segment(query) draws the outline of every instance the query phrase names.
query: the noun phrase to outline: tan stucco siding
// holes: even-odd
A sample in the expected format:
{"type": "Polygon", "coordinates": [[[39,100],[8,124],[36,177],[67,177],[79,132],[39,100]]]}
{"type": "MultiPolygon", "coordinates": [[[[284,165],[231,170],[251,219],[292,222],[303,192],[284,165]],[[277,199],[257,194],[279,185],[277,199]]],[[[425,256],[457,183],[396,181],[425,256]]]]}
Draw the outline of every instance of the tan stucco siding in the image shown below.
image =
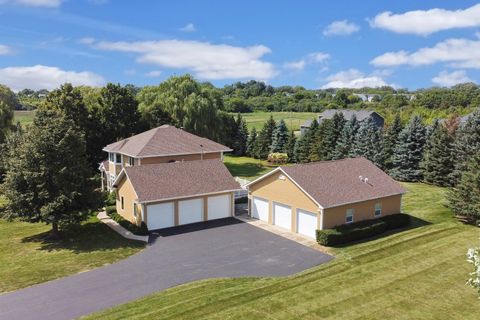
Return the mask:
{"type": "Polygon", "coordinates": [[[354,209],[354,222],[377,218],[375,215],[375,203],[381,203],[381,215],[377,217],[400,213],[401,211],[401,199],[402,195],[396,195],[388,197],[351,204],[325,209],[323,211],[323,228],[328,229],[345,223],[347,209],[354,209]]]}
{"type": "MultiPolygon", "coordinates": [[[[319,207],[300,189],[287,177],[279,171],[249,186],[249,201],[250,203],[252,197],[257,197],[265,199],[269,201],[269,223],[272,223],[273,218],[272,215],[273,202],[275,202],[286,205],[291,207],[292,211],[292,224],[291,231],[296,232],[296,223],[297,209],[302,209],[319,215],[319,207]],[[284,180],[279,179],[280,176],[285,176],[284,180]]],[[[249,210],[252,206],[249,202],[249,210]]]]}
{"type": "MultiPolygon", "coordinates": [[[[124,217],[126,219],[134,223],[136,222],[134,215],[134,205],[133,205],[136,200],[136,195],[132,185],[129,179],[123,178],[119,185],[117,189],[117,204],[116,202],[117,213],[124,217]],[[121,200],[122,196],[124,200],[124,207],[122,210],[121,204],[121,200]]],[[[137,208],[140,211],[141,206],[137,206],[137,208]]]]}
{"type": "MultiPolygon", "coordinates": [[[[176,161],[187,161],[200,160],[202,159],[202,155],[200,154],[189,154],[189,155],[167,156],[142,158],[141,161],[141,165],[161,163],[166,163],[176,161]]],[[[218,153],[207,153],[203,154],[203,159],[206,160],[211,159],[221,159],[221,152],[216,152],[218,153]]]]}
{"type": "MultiPolygon", "coordinates": [[[[127,167],[131,165],[129,163],[130,157],[131,156],[122,155],[122,159],[123,167],[127,167]]],[[[138,166],[139,164],[139,159],[135,158],[134,159],[134,166],[138,166]]]]}

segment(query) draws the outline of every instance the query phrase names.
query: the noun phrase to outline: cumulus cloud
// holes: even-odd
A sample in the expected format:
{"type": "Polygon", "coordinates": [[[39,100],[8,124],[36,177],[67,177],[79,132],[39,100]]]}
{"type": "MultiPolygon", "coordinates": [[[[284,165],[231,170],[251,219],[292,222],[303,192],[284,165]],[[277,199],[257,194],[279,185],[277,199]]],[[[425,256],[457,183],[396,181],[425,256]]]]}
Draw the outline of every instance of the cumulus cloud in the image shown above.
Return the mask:
{"type": "Polygon", "coordinates": [[[376,66],[389,67],[403,65],[419,66],[424,65],[429,65],[437,63],[449,63],[451,66],[459,68],[480,68],[480,40],[458,39],[448,39],[438,43],[432,47],[425,47],[411,53],[404,50],[395,52],[388,52],[374,58],[371,63],[376,66]]]}
{"type": "Polygon", "coordinates": [[[457,28],[477,27],[480,26],[480,4],[478,4],[463,10],[448,10],[436,8],[428,10],[422,10],[410,11],[399,14],[395,14],[391,12],[383,12],[374,17],[370,22],[371,27],[384,29],[398,33],[406,34],[427,35],[440,31],[457,28]]]}
{"type": "Polygon", "coordinates": [[[0,56],[3,55],[9,55],[13,53],[13,49],[10,47],[6,45],[1,45],[0,43],[0,56]]]}
{"type": "Polygon", "coordinates": [[[137,61],[140,63],[150,64],[170,68],[191,70],[197,77],[210,80],[251,78],[264,80],[272,78],[276,73],[274,66],[272,64],[261,59],[264,55],[272,52],[267,46],[259,45],[248,47],[241,47],[222,44],[213,44],[206,42],[193,41],[173,40],[127,42],[92,41],[92,39],[87,39],[87,43],[93,47],[102,50],[134,53],[138,54],[137,61]]]}
{"type": "Polygon", "coordinates": [[[80,85],[95,86],[101,86],[106,82],[100,75],[87,71],[79,72],[63,70],[57,67],[46,66],[42,65],[35,65],[33,66],[0,68],[0,81],[4,84],[8,86],[14,91],[18,91],[26,88],[35,89],[33,90],[46,89],[51,90],[58,87],[65,82],[69,82],[76,86],[80,85]]]}
{"type": "Polygon", "coordinates": [[[351,34],[359,31],[360,27],[354,23],[350,22],[347,20],[343,20],[339,21],[335,21],[330,24],[324,29],[323,34],[325,36],[345,35],[349,35],[351,34]]]}
{"type": "Polygon", "coordinates": [[[327,78],[328,83],[322,86],[322,89],[333,88],[358,88],[369,87],[394,86],[387,83],[378,75],[366,75],[356,69],[350,69],[348,70],[342,71],[335,74],[331,75],[327,78]]]}
{"type": "Polygon", "coordinates": [[[445,71],[441,71],[438,75],[433,78],[432,79],[432,83],[433,83],[440,86],[445,86],[449,87],[460,83],[470,82],[474,82],[469,78],[464,70],[457,70],[451,72],[445,71]]]}
{"type": "Polygon", "coordinates": [[[47,7],[54,8],[58,7],[62,4],[63,0],[0,0],[0,4],[14,4],[27,6],[38,7],[47,7]]]}
{"type": "Polygon", "coordinates": [[[301,59],[296,61],[287,62],[282,66],[286,69],[295,70],[299,71],[304,69],[308,64],[318,63],[322,63],[329,59],[330,55],[326,53],[320,52],[314,52],[307,55],[301,59]]]}
{"type": "Polygon", "coordinates": [[[185,32],[195,32],[196,30],[196,29],[193,23],[188,23],[188,24],[178,30],[185,32]]]}

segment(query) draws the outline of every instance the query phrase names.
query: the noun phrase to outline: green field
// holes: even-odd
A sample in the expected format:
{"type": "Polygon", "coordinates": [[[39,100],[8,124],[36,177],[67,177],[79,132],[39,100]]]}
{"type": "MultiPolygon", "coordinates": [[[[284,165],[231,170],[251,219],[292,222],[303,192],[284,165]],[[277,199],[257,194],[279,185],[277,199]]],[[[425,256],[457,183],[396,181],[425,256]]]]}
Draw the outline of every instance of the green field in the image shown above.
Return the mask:
{"type": "Polygon", "coordinates": [[[64,240],[57,242],[50,242],[46,237],[51,227],[41,223],[9,222],[0,219],[0,293],[10,291],[99,267],[125,258],[137,252],[143,248],[144,244],[124,239],[95,217],[91,218],[80,226],[73,228],[64,234],[64,240]]]}
{"type": "Polygon", "coordinates": [[[333,250],[336,257],[333,261],[289,277],[214,279],[190,283],[148,296],[142,299],[92,315],[89,319],[258,319],[262,318],[279,319],[477,319],[480,312],[480,303],[474,290],[464,284],[471,268],[465,258],[466,248],[478,244],[479,231],[476,227],[462,225],[452,218],[452,214],[444,205],[444,189],[421,184],[404,184],[409,190],[404,199],[404,211],[418,218],[415,228],[396,233],[377,239],[333,250]]]}
{"type": "Polygon", "coordinates": [[[234,177],[239,177],[245,179],[252,180],[268,172],[275,168],[268,165],[267,161],[263,160],[260,160],[248,157],[239,157],[235,156],[225,155],[224,158],[224,162],[226,166],[234,177]]]}
{"type": "Polygon", "coordinates": [[[20,122],[23,126],[26,125],[27,125],[33,122],[33,118],[35,114],[35,111],[14,111],[14,123],[20,122]]]}
{"type": "Polygon", "coordinates": [[[302,123],[306,120],[313,120],[318,114],[314,113],[304,112],[254,112],[252,113],[243,113],[242,116],[246,121],[248,129],[250,130],[254,127],[257,131],[261,130],[264,124],[268,119],[271,115],[277,121],[283,119],[287,125],[290,130],[298,131],[302,123]]]}

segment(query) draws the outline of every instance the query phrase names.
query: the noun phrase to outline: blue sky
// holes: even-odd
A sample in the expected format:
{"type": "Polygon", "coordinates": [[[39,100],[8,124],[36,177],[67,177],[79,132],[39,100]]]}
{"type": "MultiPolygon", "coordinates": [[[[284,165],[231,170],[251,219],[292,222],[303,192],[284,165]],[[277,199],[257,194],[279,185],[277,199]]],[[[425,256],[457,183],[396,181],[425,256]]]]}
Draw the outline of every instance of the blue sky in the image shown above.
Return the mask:
{"type": "Polygon", "coordinates": [[[200,80],[213,82],[217,86],[252,79],[262,80],[273,85],[300,85],[310,88],[375,86],[387,84],[397,87],[413,89],[434,86],[450,86],[460,82],[480,80],[480,4],[473,1],[335,1],[179,1],[49,0],[0,0],[0,81],[17,91],[25,87],[51,89],[66,81],[76,84],[101,85],[107,82],[131,83],[140,86],[157,84],[172,75],[190,73],[200,80]]]}

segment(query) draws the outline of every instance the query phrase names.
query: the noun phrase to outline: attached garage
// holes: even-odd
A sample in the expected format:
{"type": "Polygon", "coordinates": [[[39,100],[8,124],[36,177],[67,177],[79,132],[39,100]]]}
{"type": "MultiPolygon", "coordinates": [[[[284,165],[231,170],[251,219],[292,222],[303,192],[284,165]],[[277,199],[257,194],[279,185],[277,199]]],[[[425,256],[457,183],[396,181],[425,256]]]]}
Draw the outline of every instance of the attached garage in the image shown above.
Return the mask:
{"type": "Polygon", "coordinates": [[[185,200],[178,202],[178,212],[179,220],[178,224],[181,225],[193,223],[200,222],[204,221],[203,216],[203,198],[199,198],[195,199],[185,200]]]}
{"type": "Polygon", "coordinates": [[[311,238],[315,238],[316,236],[317,222],[318,219],[317,214],[303,210],[299,209],[297,209],[297,228],[296,232],[311,238]]]}
{"type": "Polygon", "coordinates": [[[167,203],[153,204],[148,206],[148,210],[149,218],[148,216],[147,226],[149,230],[153,230],[171,227],[175,225],[174,202],[165,202],[167,203]]]}
{"type": "Polygon", "coordinates": [[[252,204],[252,217],[263,221],[268,222],[269,212],[269,204],[268,200],[260,199],[262,198],[253,197],[252,204]]]}
{"type": "Polygon", "coordinates": [[[232,198],[230,194],[224,194],[226,195],[213,196],[207,197],[208,220],[212,220],[216,219],[225,218],[232,216],[231,211],[232,202],[232,198]]]}
{"type": "Polygon", "coordinates": [[[291,215],[292,210],[290,206],[289,206],[274,202],[273,205],[273,224],[286,229],[291,230],[292,224],[292,213],[291,215]]]}

